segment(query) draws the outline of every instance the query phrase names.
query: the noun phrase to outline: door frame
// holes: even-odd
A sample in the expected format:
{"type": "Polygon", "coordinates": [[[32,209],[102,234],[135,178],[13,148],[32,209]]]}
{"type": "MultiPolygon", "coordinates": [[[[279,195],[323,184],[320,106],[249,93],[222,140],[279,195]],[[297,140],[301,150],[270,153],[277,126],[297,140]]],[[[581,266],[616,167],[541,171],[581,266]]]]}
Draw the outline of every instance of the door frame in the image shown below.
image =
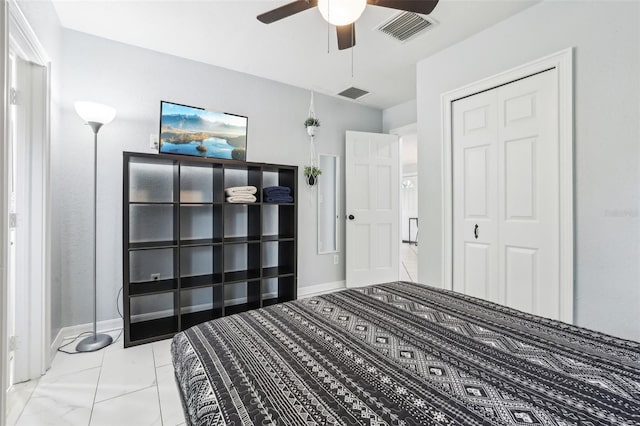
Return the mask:
{"type": "Polygon", "coordinates": [[[7,308],[6,310],[8,276],[6,266],[8,258],[8,247],[9,243],[8,236],[8,212],[9,208],[8,199],[8,189],[7,144],[5,143],[8,139],[7,116],[6,112],[8,100],[7,91],[7,67],[9,54],[8,43],[8,4],[5,0],[0,5],[0,273],[0,426],[5,426],[6,408],[6,396],[8,372],[7,347],[7,308]]]}
{"type": "Polygon", "coordinates": [[[559,159],[560,211],[559,215],[560,291],[560,320],[572,324],[574,316],[573,307],[574,277],[574,226],[573,127],[574,120],[573,111],[573,47],[566,49],[492,76],[442,94],[441,101],[442,137],[441,145],[442,185],[442,224],[441,222],[443,288],[453,290],[453,198],[452,127],[452,103],[457,100],[513,82],[553,68],[557,69],[559,127],[558,131],[559,159]]]}
{"type": "MultiPolygon", "coordinates": [[[[44,48],[15,0],[6,1],[7,42],[3,60],[7,61],[10,50],[24,59],[44,68],[45,78],[42,103],[39,107],[43,112],[40,125],[34,128],[40,135],[39,139],[29,138],[28,150],[41,149],[41,160],[29,167],[39,168],[37,172],[29,169],[19,173],[27,180],[26,186],[41,189],[41,196],[35,197],[29,195],[29,212],[18,218],[21,227],[29,228],[26,251],[29,257],[29,262],[35,262],[40,266],[35,274],[30,276],[27,287],[15,288],[22,293],[22,300],[29,300],[28,309],[24,309],[21,316],[16,318],[16,331],[21,330],[23,334],[17,344],[25,347],[26,358],[24,368],[29,379],[38,377],[44,373],[50,364],[53,356],[50,345],[51,322],[50,313],[50,277],[51,263],[50,259],[51,235],[50,169],[51,113],[51,62],[44,48]]],[[[8,93],[11,89],[11,82],[5,79],[3,89],[8,93]]],[[[18,263],[16,269],[29,270],[33,268],[18,263]]],[[[3,312],[7,312],[6,305],[8,301],[5,297],[1,305],[3,312]]],[[[8,102],[3,113],[8,114],[8,102]]],[[[6,333],[6,318],[2,317],[6,333]]],[[[3,210],[8,210],[8,206],[3,206],[3,210]]],[[[16,301],[20,299],[16,293],[16,301]]],[[[3,370],[8,367],[3,364],[3,370]]],[[[9,362],[4,358],[3,363],[9,362]]],[[[9,189],[4,186],[3,191],[9,189]]]]}

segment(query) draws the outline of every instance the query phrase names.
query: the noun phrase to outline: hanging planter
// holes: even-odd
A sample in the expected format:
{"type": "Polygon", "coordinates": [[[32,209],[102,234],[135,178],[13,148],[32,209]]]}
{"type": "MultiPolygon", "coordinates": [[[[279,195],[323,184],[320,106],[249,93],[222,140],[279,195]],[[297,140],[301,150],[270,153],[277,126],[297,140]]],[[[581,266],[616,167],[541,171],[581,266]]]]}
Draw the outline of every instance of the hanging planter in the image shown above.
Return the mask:
{"type": "Polygon", "coordinates": [[[305,166],[304,169],[304,175],[308,185],[310,186],[314,186],[317,182],[318,181],[318,177],[322,172],[319,167],[311,166],[305,166]]]}
{"type": "Polygon", "coordinates": [[[306,128],[307,134],[312,137],[315,136],[315,132],[317,127],[320,127],[320,123],[318,119],[312,116],[311,116],[305,120],[304,124],[306,128]]]}

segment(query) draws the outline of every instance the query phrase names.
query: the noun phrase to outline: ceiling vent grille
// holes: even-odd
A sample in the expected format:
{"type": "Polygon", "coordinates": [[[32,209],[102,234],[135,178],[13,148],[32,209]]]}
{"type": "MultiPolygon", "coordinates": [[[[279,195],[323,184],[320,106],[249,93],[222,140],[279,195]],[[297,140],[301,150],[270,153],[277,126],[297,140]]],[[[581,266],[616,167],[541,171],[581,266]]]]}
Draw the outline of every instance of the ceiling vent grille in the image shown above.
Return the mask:
{"type": "Polygon", "coordinates": [[[340,96],[346,97],[350,99],[355,100],[369,94],[369,92],[365,90],[354,87],[350,87],[339,93],[337,94],[340,96]]]}
{"type": "Polygon", "coordinates": [[[387,35],[401,42],[406,42],[419,34],[435,26],[435,21],[427,19],[415,13],[409,12],[401,12],[379,26],[377,29],[387,35]]]}

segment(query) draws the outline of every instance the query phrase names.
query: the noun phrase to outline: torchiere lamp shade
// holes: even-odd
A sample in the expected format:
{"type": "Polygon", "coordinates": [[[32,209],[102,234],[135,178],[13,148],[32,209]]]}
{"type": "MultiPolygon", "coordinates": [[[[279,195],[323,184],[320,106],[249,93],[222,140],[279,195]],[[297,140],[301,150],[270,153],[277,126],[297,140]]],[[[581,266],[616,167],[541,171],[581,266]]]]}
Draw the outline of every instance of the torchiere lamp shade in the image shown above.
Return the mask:
{"type": "Polygon", "coordinates": [[[106,105],[98,103],[85,101],[78,101],[74,104],[77,114],[88,123],[92,123],[108,124],[116,117],[116,109],[106,105]]]}

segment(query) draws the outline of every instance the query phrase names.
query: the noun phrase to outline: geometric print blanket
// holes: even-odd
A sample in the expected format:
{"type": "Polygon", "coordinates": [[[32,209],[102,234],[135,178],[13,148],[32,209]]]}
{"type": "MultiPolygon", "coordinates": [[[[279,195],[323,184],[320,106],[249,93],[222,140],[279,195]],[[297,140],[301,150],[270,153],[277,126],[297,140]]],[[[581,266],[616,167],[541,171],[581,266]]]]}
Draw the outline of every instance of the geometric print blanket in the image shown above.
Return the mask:
{"type": "Polygon", "coordinates": [[[640,425],[640,344],[529,314],[461,294],[407,282],[394,282],[319,296],[276,305],[206,322],[175,335],[172,344],[173,364],[188,422],[193,425],[333,425],[640,425]]]}

